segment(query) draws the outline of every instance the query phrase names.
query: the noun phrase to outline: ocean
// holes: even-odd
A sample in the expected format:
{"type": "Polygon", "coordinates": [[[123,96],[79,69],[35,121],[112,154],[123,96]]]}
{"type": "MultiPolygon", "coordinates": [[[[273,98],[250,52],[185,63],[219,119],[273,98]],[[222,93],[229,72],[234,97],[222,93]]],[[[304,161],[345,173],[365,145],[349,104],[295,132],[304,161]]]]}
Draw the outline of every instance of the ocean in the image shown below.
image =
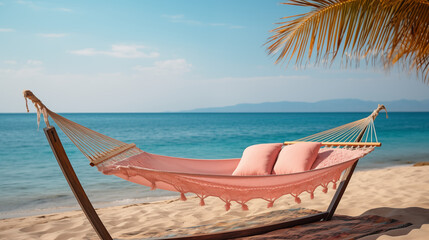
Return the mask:
{"type": "MultiPolygon", "coordinates": [[[[180,157],[213,159],[232,158],[239,158],[246,147],[253,144],[261,143],[280,142],[297,139],[366,117],[371,113],[66,113],[61,115],[94,130],[127,143],[134,143],[142,150],[153,153],[180,157]]],[[[78,205],[66,182],[46,140],[43,130],[44,122],[38,130],[35,113],[28,114],[0,114],[0,219],[79,209],[78,205]]],[[[387,120],[383,111],[375,121],[378,139],[383,145],[358,163],[358,170],[404,165],[429,160],[429,113],[402,113],[396,112],[390,113],[387,120]]],[[[162,190],[150,191],[149,188],[128,182],[114,176],[107,176],[98,172],[96,168],[90,167],[88,161],[57,127],[58,132],[75,170],[84,188],[95,207],[101,207],[162,200],[179,194],[162,190]]]]}

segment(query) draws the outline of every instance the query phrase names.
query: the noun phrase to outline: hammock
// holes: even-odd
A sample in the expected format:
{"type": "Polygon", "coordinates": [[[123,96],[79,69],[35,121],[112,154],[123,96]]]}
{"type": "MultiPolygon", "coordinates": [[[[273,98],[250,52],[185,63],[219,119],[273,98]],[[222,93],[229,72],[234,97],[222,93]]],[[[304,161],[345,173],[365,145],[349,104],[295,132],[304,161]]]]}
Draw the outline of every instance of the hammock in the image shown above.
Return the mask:
{"type": "Polygon", "coordinates": [[[90,161],[92,166],[97,166],[98,170],[105,174],[111,174],[132,182],[147,186],[181,193],[181,199],[186,200],[185,193],[194,193],[201,199],[200,204],[204,205],[204,199],[209,196],[219,197],[225,204],[226,209],[229,209],[232,201],[241,204],[243,209],[247,209],[246,201],[258,198],[265,199],[268,203],[268,207],[273,206],[274,201],[280,197],[289,194],[295,197],[296,202],[300,202],[299,194],[307,191],[313,199],[313,193],[318,186],[323,187],[325,193],[329,183],[333,183],[334,190],[343,170],[348,168],[359,159],[372,151],[377,144],[362,144],[361,147],[354,144],[344,144],[348,142],[355,142],[358,137],[364,141],[377,142],[376,134],[373,121],[384,106],[380,106],[368,117],[339,127],[303,138],[296,141],[306,141],[331,142],[324,143],[325,147],[320,150],[318,160],[322,163],[316,168],[306,172],[292,174],[257,176],[233,176],[232,173],[241,159],[207,160],[178,158],[158,155],[145,152],[137,148],[135,144],[127,144],[94,131],[69,120],[51,111],[28,90],[24,97],[32,100],[37,110],[39,123],[42,112],[46,125],[49,126],[48,116],[52,118],[55,122],[70,139],[90,161]]]}
{"type": "Polygon", "coordinates": [[[229,211],[232,201],[240,204],[243,210],[248,210],[246,203],[250,200],[258,198],[267,200],[267,207],[272,207],[275,201],[282,196],[291,194],[297,203],[301,202],[300,195],[306,191],[313,199],[315,190],[318,186],[323,188],[323,192],[327,192],[329,183],[335,189],[338,181],[349,174],[341,174],[347,169],[354,168],[358,160],[375,149],[373,148],[381,145],[378,141],[374,125],[374,121],[380,111],[386,107],[379,105],[377,109],[367,117],[332,129],[290,142],[283,142],[287,145],[305,141],[310,142],[322,142],[323,148],[320,149],[317,159],[311,170],[297,173],[290,174],[255,176],[234,176],[232,173],[241,159],[233,159],[211,160],[181,158],[151,154],[140,149],[134,144],[128,144],[101,134],[67,119],[51,111],[30,91],[26,90],[24,94],[25,100],[30,99],[37,110],[37,120],[39,125],[41,113],[48,128],[50,126],[48,117],[51,117],[58,126],[89,160],[91,166],[95,166],[103,173],[109,175],[115,175],[126,180],[149,187],[179,192],[182,200],[186,200],[185,193],[195,193],[200,199],[200,205],[205,205],[204,199],[210,196],[217,197],[225,202],[225,208],[229,211]]]}

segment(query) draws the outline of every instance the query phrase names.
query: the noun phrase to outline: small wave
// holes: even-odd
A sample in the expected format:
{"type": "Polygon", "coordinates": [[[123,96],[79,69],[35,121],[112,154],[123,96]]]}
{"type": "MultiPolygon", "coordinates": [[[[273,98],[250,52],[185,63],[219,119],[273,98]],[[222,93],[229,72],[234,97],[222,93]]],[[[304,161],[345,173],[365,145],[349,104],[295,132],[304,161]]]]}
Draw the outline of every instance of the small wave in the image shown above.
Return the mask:
{"type": "Polygon", "coordinates": [[[40,201],[56,199],[61,199],[68,198],[71,196],[67,194],[54,194],[52,195],[45,195],[35,199],[35,201],[40,201]]]}
{"type": "Polygon", "coordinates": [[[50,214],[64,212],[76,210],[79,210],[79,207],[77,202],[75,206],[66,206],[58,207],[44,208],[24,209],[9,211],[0,212],[0,219],[14,218],[23,217],[33,216],[50,214]]]}
{"type": "Polygon", "coordinates": [[[173,196],[161,196],[155,197],[135,198],[131,198],[116,200],[112,201],[98,202],[93,204],[97,207],[107,207],[118,206],[136,204],[142,203],[146,203],[162,201],[169,200],[173,198],[177,198],[177,195],[173,196]]]}
{"type": "MultiPolygon", "coordinates": [[[[14,218],[41,215],[57,213],[71,211],[76,210],[80,210],[78,203],[75,200],[66,206],[58,206],[40,207],[40,205],[34,205],[10,211],[0,211],[0,219],[14,218]]],[[[98,202],[93,202],[95,208],[103,208],[117,206],[129,205],[143,203],[163,201],[178,197],[176,196],[161,196],[159,197],[131,198],[122,199],[110,201],[98,202]]],[[[40,198],[44,200],[55,198],[52,196],[50,197],[40,198]]],[[[70,197],[67,195],[59,194],[55,196],[70,197]]]]}

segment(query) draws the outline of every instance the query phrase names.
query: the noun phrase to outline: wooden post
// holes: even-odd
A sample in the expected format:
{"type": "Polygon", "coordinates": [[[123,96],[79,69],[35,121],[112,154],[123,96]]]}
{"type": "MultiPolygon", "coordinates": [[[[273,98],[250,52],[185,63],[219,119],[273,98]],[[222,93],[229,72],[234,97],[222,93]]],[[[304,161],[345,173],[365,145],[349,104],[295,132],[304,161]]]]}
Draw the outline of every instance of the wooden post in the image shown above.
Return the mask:
{"type": "Polygon", "coordinates": [[[340,183],[336,192],[328,208],[327,212],[328,212],[327,216],[322,220],[327,221],[331,220],[338,205],[345,191],[353,173],[356,166],[358,162],[358,159],[347,171],[345,174],[346,174],[346,178],[340,183]]]}
{"type": "Polygon", "coordinates": [[[365,127],[358,136],[355,140],[355,142],[361,142],[363,136],[367,128],[368,127],[365,127]]]}
{"type": "Polygon", "coordinates": [[[100,219],[87,196],[77,177],[71,164],[60,140],[54,127],[48,127],[44,129],[45,134],[53,152],[64,175],[69,185],[82,209],[88,219],[100,238],[100,239],[105,240],[112,240],[112,238],[100,219]]]}
{"type": "MultiPolygon", "coordinates": [[[[344,193],[356,167],[358,162],[358,160],[347,170],[345,179],[340,183],[338,188],[327,210],[328,214],[325,218],[324,220],[327,221],[331,220],[338,205],[344,193]]],[[[367,127],[365,127],[360,133],[356,139],[355,138],[355,143],[360,143],[364,134],[367,129],[367,127]]],[[[381,146],[381,145],[382,144],[378,145],[381,146]]]]}

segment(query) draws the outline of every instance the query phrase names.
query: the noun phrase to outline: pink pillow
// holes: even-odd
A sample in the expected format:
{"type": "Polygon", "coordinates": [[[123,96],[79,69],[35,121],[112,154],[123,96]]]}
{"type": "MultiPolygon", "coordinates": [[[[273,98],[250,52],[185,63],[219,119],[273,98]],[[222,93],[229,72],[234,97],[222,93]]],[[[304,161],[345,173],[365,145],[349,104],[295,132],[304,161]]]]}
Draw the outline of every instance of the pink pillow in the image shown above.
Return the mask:
{"type": "Polygon", "coordinates": [[[272,143],[268,144],[260,144],[254,145],[247,147],[244,151],[241,159],[237,167],[232,175],[237,175],[241,176],[250,175],[267,175],[271,174],[272,169],[276,159],[280,151],[283,144],[281,143],[272,143]]]}
{"type": "Polygon", "coordinates": [[[313,142],[304,142],[300,143],[296,143],[285,147],[281,150],[273,169],[273,174],[284,174],[301,172],[309,170],[316,159],[319,150],[322,145],[321,143],[313,142]]]}

